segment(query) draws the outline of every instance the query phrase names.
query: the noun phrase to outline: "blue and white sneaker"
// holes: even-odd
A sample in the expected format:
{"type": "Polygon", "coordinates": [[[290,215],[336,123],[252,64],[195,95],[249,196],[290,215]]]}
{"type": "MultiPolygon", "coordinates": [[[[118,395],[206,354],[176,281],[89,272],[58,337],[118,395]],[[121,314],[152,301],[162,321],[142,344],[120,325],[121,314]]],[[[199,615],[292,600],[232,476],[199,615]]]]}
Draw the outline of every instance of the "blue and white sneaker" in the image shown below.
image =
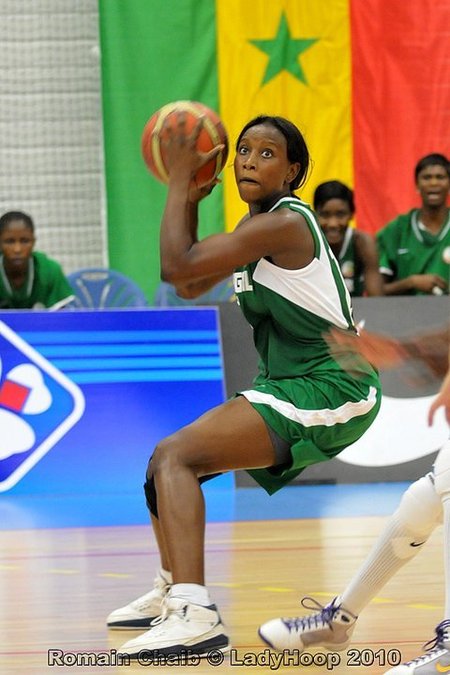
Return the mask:
{"type": "Polygon", "coordinates": [[[450,620],[444,620],[435,629],[436,636],[424,645],[424,649],[426,653],[404,664],[395,667],[386,672],[385,675],[436,675],[436,673],[450,673],[450,620]]]}
{"type": "Polygon", "coordinates": [[[217,608],[214,604],[207,607],[190,603],[183,598],[173,597],[169,594],[163,601],[163,613],[153,621],[149,630],[140,636],[125,643],[118,651],[134,659],[145,657],[147,663],[154,662],[172,656],[188,656],[205,657],[211,652],[228,652],[230,648],[230,643],[217,608]]]}
{"type": "Polygon", "coordinates": [[[271,648],[281,651],[286,650],[290,651],[295,650],[302,651],[308,647],[323,647],[335,651],[343,651],[349,644],[357,617],[337,603],[337,597],[329,605],[323,606],[311,597],[304,597],[301,602],[302,606],[309,610],[320,610],[314,614],[304,617],[274,619],[262,625],[259,629],[259,635],[271,648]]]}

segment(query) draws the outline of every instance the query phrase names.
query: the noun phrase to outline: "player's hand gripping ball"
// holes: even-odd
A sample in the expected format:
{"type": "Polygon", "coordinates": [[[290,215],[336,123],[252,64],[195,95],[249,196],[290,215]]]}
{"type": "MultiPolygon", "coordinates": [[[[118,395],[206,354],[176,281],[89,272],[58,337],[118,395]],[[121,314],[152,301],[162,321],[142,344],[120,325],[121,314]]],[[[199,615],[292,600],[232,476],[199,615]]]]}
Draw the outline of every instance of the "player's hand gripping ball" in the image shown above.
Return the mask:
{"type": "Polygon", "coordinates": [[[168,126],[174,130],[177,124],[177,116],[180,111],[185,113],[185,128],[186,134],[190,134],[198,122],[199,118],[203,117],[203,124],[198,137],[196,145],[197,150],[204,153],[208,152],[218,145],[224,144],[224,149],[213,159],[208,162],[198,170],[194,178],[197,187],[201,187],[212,183],[224,167],[228,154],[228,139],[226,131],[218,115],[212,110],[201,103],[189,101],[177,101],[164,106],[153,114],[145,126],[142,136],[142,142],[141,147],[144,160],[151,173],[161,182],[168,183],[169,177],[164,150],[164,145],[160,142],[168,126]]]}

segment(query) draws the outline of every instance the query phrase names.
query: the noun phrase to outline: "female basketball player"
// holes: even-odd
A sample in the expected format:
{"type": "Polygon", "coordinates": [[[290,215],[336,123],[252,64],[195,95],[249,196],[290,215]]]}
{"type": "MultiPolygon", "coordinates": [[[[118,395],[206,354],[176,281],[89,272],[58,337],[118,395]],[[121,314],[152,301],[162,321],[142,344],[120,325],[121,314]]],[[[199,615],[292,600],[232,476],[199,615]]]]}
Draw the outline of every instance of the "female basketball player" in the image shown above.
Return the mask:
{"type": "Polygon", "coordinates": [[[234,271],[235,288],[243,314],[253,327],[255,344],[261,359],[260,371],[251,388],[212,410],[159,443],[148,466],[145,490],[163,566],[151,592],[108,616],[108,625],[113,628],[147,628],[154,617],[161,615],[142,636],[126,643],[120,651],[135,657],[143,650],[152,655],[192,653],[204,656],[212,649],[228,651],[230,642],[218,612],[204,584],[204,545],[205,513],[201,482],[219,472],[245,468],[271,494],[297,476],[308,465],[332,458],[364,433],[376,416],[380,401],[379,381],[375,370],[363,358],[350,376],[330,356],[323,334],[333,326],[355,333],[350,298],[336,262],[311,210],[294,193],[305,181],[309,165],[309,153],[300,131],[285,118],[260,116],[247,123],[237,139],[234,169],[239,194],[250,210],[234,231],[197,239],[198,194],[191,190],[191,180],[199,168],[221,151],[221,146],[204,155],[197,152],[196,145],[202,122],[188,136],[185,132],[185,116],[180,112],[176,129],[165,142],[170,176],[166,205],[161,226],[161,276],[183,292],[193,295],[234,271]]]}
{"type": "Polygon", "coordinates": [[[352,296],[378,296],[383,294],[383,283],[379,268],[378,254],[375,240],[368,234],[349,226],[355,211],[353,191],[340,181],[334,180],[322,183],[315,189],[313,203],[319,223],[338,262],[347,287],[352,296]]]}

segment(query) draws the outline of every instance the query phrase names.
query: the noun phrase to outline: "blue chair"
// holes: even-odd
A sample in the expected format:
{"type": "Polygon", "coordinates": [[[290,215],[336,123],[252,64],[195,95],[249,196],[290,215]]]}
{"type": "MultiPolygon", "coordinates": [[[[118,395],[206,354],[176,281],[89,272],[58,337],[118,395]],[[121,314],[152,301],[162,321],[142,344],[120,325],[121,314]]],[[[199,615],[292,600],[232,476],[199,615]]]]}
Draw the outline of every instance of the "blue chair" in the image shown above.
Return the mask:
{"type": "Polygon", "coordinates": [[[234,302],[236,298],[234,291],[233,278],[229,277],[220,282],[203,294],[194,299],[186,299],[179,297],[176,293],[174,286],[166,282],[161,282],[157,288],[153,301],[153,304],[157,307],[192,306],[211,305],[217,305],[224,302],[234,302]]]}
{"type": "Polygon", "coordinates": [[[106,309],[110,308],[141,307],[149,306],[142,289],[132,280],[117,271],[103,268],[86,268],[70,273],[67,277],[74,291],[75,299],[71,306],[77,308],[106,309]]]}

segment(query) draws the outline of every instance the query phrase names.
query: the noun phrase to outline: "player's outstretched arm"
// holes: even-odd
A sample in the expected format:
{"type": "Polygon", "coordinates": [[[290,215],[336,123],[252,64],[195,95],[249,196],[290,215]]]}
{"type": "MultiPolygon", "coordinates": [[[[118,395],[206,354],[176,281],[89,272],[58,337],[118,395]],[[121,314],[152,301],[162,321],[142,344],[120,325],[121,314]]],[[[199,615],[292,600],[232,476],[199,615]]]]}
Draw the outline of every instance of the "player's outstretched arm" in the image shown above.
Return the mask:
{"type": "Polygon", "coordinates": [[[443,406],[447,421],[450,425],[450,351],[449,353],[449,369],[439,392],[437,396],[432,403],[429,410],[428,417],[428,421],[429,425],[432,425],[436,411],[443,406]]]}
{"type": "Polygon", "coordinates": [[[325,336],[329,345],[331,354],[345,367],[352,368],[352,356],[355,360],[359,355],[363,357],[377,368],[395,368],[402,364],[406,359],[407,355],[400,341],[383,335],[363,330],[359,335],[337,329],[333,329],[325,336]]]}
{"type": "Polygon", "coordinates": [[[399,367],[403,362],[416,360],[425,364],[435,376],[442,377],[446,374],[448,366],[448,351],[450,339],[449,327],[446,327],[420,334],[410,338],[397,339],[366,331],[361,331],[359,336],[336,329],[331,330],[326,338],[330,346],[331,353],[337,358],[343,353],[363,356],[377,368],[389,369],[399,367]]]}

